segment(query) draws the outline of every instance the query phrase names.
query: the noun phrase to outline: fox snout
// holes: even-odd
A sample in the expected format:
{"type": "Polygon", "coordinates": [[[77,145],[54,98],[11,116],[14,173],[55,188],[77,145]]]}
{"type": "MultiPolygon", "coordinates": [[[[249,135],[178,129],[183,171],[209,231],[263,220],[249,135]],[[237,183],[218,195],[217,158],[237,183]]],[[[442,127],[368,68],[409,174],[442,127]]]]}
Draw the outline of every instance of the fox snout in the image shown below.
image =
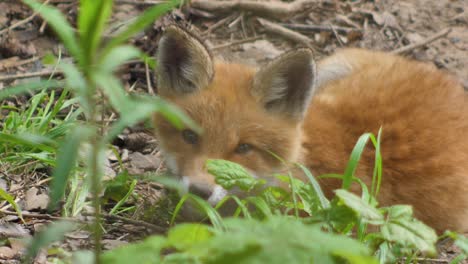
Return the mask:
{"type": "Polygon", "coordinates": [[[215,205],[225,197],[229,192],[219,185],[204,181],[191,180],[190,176],[182,176],[182,182],[184,189],[184,191],[198,196],[208,201],[211,205],[215,205]]]}

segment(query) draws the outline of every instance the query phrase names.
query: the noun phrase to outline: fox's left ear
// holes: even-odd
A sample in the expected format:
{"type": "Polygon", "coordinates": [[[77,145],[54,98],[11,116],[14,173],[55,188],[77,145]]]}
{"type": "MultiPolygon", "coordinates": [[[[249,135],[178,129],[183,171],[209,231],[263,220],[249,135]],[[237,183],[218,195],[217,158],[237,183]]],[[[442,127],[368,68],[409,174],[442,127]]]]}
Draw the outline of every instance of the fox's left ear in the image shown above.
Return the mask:
{"type": "Polygon", "coordinates": [[[214,68],[211,56],[208,50],[200,40],[187,30],[174,25],[172,25],[167,28],[159,42],[157,54],[157,61],[158,65],[156,71],[158,78],[158,92],[164,96],[172,94],[178,94],[178,95],[191,93],[203,88],[209,84],[214,74],[214,68]]]}
{"type": "Polygon", "coordinates": [[[303,118],[304,114],[308,107],[314,89],[314,85],[316,74],[316,69],[311,50],[307,49],[300,49],[287,52],[269,63],[255,75],[252,89],[252,93],[267,110],[299,119],[303,118]]]}

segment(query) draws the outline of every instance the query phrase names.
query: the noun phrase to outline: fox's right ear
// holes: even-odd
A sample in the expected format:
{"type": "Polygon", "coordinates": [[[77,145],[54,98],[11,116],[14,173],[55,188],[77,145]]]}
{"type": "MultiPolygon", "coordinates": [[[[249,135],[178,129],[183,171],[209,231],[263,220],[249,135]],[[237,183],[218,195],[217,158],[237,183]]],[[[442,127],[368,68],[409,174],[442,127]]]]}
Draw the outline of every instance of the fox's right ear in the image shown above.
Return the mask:
{"type": "Polygon", "coordinates": [[[257,72],[254,78],[252,93],[267,110],[285,115],[290,117],[299,119],[303,118],[308,106],[315,88],[316,68],[313,58],[312,53],[309,49],[304,48],[287,52],[275,59],[257,72]]]}
{"type": "Polygon", "coordinates": [[[214,68],[211,56],[209,52],[202,42],[188,32],[176,26],[170,25],[165,31],[159,42],[157,57],[157,68],[158,88],[159,94],[166,96],[172,94],[183,94],[190,93],[203,88],[209,84],[214,74],[214,68]]]}

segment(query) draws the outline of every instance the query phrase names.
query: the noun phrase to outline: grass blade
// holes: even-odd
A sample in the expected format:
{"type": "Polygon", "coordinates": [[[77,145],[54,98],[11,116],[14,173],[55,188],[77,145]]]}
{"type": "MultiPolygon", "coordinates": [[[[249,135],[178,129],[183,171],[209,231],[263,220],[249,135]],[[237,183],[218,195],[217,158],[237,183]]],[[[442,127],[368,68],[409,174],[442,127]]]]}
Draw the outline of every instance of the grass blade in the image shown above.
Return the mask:
{"type": "Polygon", "coordinates": [[[56,142],[47,137],[31,134],[16,134],[12,135],[0,132],[0,142],[4,142],[17,145],[21,145],[39,149],[39,150],[51,153],[55,153],[57,146],[56,142]]]}
{"type": "Polygon", "coordinates": [[[101,59],[100,68],[106,73],[111,73],[119,66],[128,60],[138,58],[142,56],[142,52],[134,46],[126,45],[124,46],[120,46],[113,49],[101,59]]]}
{"type": "Polygon", "coordinates": [[[318,182],[312,174],[306,167],[301,164],[298,164],[297,162],[296,166],[297,166],[302,169],[302,170],[309,180],[318,198],[322,208],[325,209],[331,208],[330,207],[330,203],[323,193],[323,192],[318,182]]]}
{"type": "Polygon", "coordinates": [[[383,167],[382,162],[382,158],[380,148],[381,138],[382,132],[382,128],[380,128],[378,132],[377,139],[373,136],[371,138],[375,148],[375,162],[372,180],[371,193],[371,195],[375,198],[377,198],[380,188],[382,177],[382,169],[383,167]]]}
{"type": "Polygon", "coordinates": [[[133,180],[131,184],[130,185],[129,189],[125,196],[113,207],[109,213],[111,215],[115,214],[118,209],[125,203],[133,192],[135,187],[137,183],[137,180],[133,180]]]}
{"type": "Polygon", "coordinates": [[[87,138],[91,134],[92,128],[80,126],[75,128],[69,135],[62,144],[59,150],[55,170],[54,168],[52,183],[52,190],[51,192],[49,209],[54,209],[59,201],[63,197],[68,179],[71,172],[75,167],[76,162],[78,154],[79,147],[83,140],[87,138]]]}
{"type": "Polygon", "coordinates": [[[51,80],[40,80],[42,81],[33,82],[29,82],[25,84],[21,84],[16,86],[7,87],[3,89],[0,90],[0,101],[12,96],[24,93],[29,91],[44,90],[61,87],[63,86],[63,82],[59,81],[51,80]]]}
{"type": "Polygon", "coordinates": [[[9,194],[4,190],[1,187],[0,190],[0,200],[2,199],[8,202],[14,209],[23,223],[25,222],[22,216],[22,214],[21,210],[15,201],[14,197],[9,194]]]}
{"type": "Polygon", "coordinates": [[[350,158],[346,167],[343,179],[342,188],[347,190],[350,188],[355,171],[357,167],[363,151],[371,135],[370,133],[365,133],[359,138],[352,151],[350,158]]]}
{"type": "Polygon", "coordinates": [[[103,30],[112,10],[113,0],[80,0],[80,10],[78,18],[78,27],[80,34],[80,43],[83,51],[86,52],[84,65],[90,65],[96,54],[97,48],[99,45],[103,30]]]}

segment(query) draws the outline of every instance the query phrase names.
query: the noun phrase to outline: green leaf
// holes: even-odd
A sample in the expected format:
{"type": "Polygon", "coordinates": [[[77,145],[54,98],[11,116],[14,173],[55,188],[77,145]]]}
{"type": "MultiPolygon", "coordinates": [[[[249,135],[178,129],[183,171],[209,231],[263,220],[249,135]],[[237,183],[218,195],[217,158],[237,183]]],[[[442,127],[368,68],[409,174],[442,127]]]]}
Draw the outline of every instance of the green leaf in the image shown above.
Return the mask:
{"type": "Polygon", "coordinates": [[[128,96],[126,94],[122,85],[118,79],[111,74],[106,73],[101,71],[100,73],[99,71],[92,74],[92,78],[95,82],[108,98],[111,105],[116,111],[118,111],[124,115],[127,113],[127,116],[132,116],[127,112],[132,112],[135,106],[128,96]]]}
{"type": "Polygon", "coordinates": [[[341,263],[337,260],[333,261],[337,257],[353,263],[376,263],[375,259],[371,258],[369,248],[347,237],[330,234],[321,231],[319,226],[311,226],[289,217],[278,217],[273,216],[265,221],[250,219],[225,219],[226,231],[220,231],[208,241],[193,245],[187,252],[194,256],[199,257],[202,263],[269,263],[273,264],[294,263],[341,263]]]}
{"type": "Polygon", "coordinates": [[[202,130],[191,119],[176,107],[169,103],[158,97],[131,97],[126,103],[128,104],[120,107],[121,115],[120,119],[111,126],[105,139],[108,143],[115,137],[127,126],[131,126],[150,117],[157,112],[161,114],[169,120],[178,130],[186,125],[195,131],[199,132],[202,130]],[[129,108],[126,111],[122,111],[122,108],[129,108]]]}
{"type": "Polygon", "coordinates": [[[72,222],[58,221],[60,222],[55,222],[51,224],[44,230],[36,234],[28,247],[26,255],[26,259],[25,263],[30,263],[30,259],[34,258],[36,256],[40,249],[48,245],[53,242],[63,239],[65,233],[72,231],[76,227],[72,222]]]}
{"type": "Polygon", "coordinates": [[[180,200],[176,206],[174,210],[172,218],[170,224],[173,224],[178,214],[182,208],[182,206],[188,206],[192,209],[194,213],[204,213],[213,225],[215,229],[223,229],[224,225],[221,217],[217,211],[205,200],[195,195],[188,193],[187,192],[180,200]],[[198,211],[195,210],[198,209],[198,211]]]}
{"type": "Polygon", "coordinates": [[[201,264],[201,262],[196,258],[188,254],[184,253],[173,253],[175,254],[171,254],[164,257],[163,264],[201,264]]]}
{"type": "Polygon", "coordinates": [[[212,232],[208,226],[200,224],[180,224],[170,230],[168,234],[168,241],[169,245],[170,245],[178,250],[182,251],[194,246],[195,245],[206,241],[213,236],[212,232]]]}
{"type": "Polygon", "coordinates": [[[24,224],[24,219],[23,219],[21,210],[18,205],[15,201],[14,197],[9,194],[4,190],[1,187],[0,189],[0,200],[4,200],[8,202],[14,209],[18,215],[18,216],[22,221],[24,224]]]}
{"type": "Polygon", "coordinates": [[[396,205],[391,207],[382,209],[388,212],[387,216],[387,220],[381,228],[381,233],[384,239],[401,245],[408,249],[412,249],[431,254],[436,254],[435,244],[437,240],[437,236],[434,230],[412,216],[412,210],[410,206],[396,205]]]}
{"type": "Polygon", "coordinates": [[[147,10],[141,15],[131,24],[127,28],[112,39],[104,49],[103,55],[109,52],[115,47],[126,41],[135,34],[142,30],[148,26],[152,23],[159,17],[171,10],[179,4],[181,0],[172,0],[162,4],[155,5],[147,10]]]}
{"type": "Polygon", "coordinates": [[[80,61],[82,54],[73,30],[73,29],[67,21],[64,15],[57,8],[47,5],[41,3],[34,0],[23,0],[26,4],[30,6],[33,10],[39,13],[48,24],[52,27],[59,37],[64,45],[68,50],[72,56],[80,61]]]}
{"type": "Polygon", "coordinates": [[[63,196],[65,191],[66,185],[68,181],[69,176],[71,172],[76,166],[76,161],[78,154],[78,150],[80,145],[91,133],[92,129],[88,127],[84,126],[76,126],[66,138],[62,144],[59,150],[56,165],[53,174],[51,191],[49,209],[54,209],[63,196]]]}
{"type": "Polygon", "coordinates": [[[129,187],[128,191],[124,197],[120,200],[118,202],[111,210],[109,213],[110,215],[115,214],[116,211],[127,201],[131,194],[133,194],[134,189],[137,183],[137,180],[133,180],[129,187]]]}
{"type": "Polygon", "coordinates": [[[309,180],[313,188],[314,193],[320,203],[322,209],[326,209],[330,207],[330,203],[323,193],[323,192],[318,182],[312,174],[306,167],[301,164],[296,164],[296,166],[298,166],[302,170],[309,180]]]}
{"type": "Polygon", "coordinates": [[[29,82],[25,84],[21,84],[16,86],[6,87],[0,90],[0,101],[12,96],[15,95],[21,94],[29,91],[44,90],[54,88],[58,88],[63,86],[63,82],[62,81],[50,80],[40,80],[42,81],[30,82],[29,82]]]}
{"type": "Polygon", "coordinates": [[[340,203],[341,203],[352,209],[363,220],[368,223],[375,224],[379,224],[383,222],[384,218],[382,214],[375,208],[371,206],[365,201],[359,197],[343,189],[338,189],[340,190],[335,190],[336,196],[340,199],[340,203]]]}
{"type": "Polygon", "coordinates": [[[235,186],[238,186],[241,190],[248,191],[258,185],[262,183],[262,181],[256,179],[251,176],[244,167],[236,163],[224,160],[216,159],[210,159],[206,161],[206,166],[208,173],[212,174],[215,178],[216,183],[220,185],[224,188],[229,190],[235,186]]]}
{"type": "Polygon", "coordinates": [[[138,58],[142,56],[142,52],[134,46],[127,45],[123,46],[116,47],[103,57],[100,61],[99,67],[107,74],[112,73],[121,65],[127,61],[131,59],[138,58]]]}
{"type": "Polygon", "coordinates": [[[161,250],[165,247],[166,243],[166,238],[159,236],[153,236],[145,239],[144,241],[123,246],[117,248],[103,253],[100,258],[102,264],[126,264],[131,263],[146,264],[161,263],[160,254],[161,250]]]}
{"type": "Polygon", "coordinates": [[[55,153],[58,146],[56,142],[47,137],[33,134],[24,133],[20,134],[16,134],[10,135],[11,134],[0,133],[0,142],[5,142],[10,144],[27,146],[39,149],[39,150],[51,153],[55,153]]]}
{"type": "Polygon", "coordinates": [[[468,255],[468,238],[462,235],[458,235],[455,241],[455,244],[463,251],[465,255],[468,255]]]}
{"type": "Polygon", "coordinates": [[[52,65],[57,64],[58,60],[56,56],[52,53],[51,52],[47,52],[43,57],[41,61],[43,64],[48,65],[52,65]]]}
{"type": "Polygon", "coordinates": [[[80,40],[81,46],[83,50],[86,54],[86,60],[83,65],[89,65],[93,63],[93,59],[96,54],[97,49],[100,42],[105,25],[111,13],[113,1],[111,0],[80,0],[80,11],[78,17],[78,27],[80,34],[80,40]]]}
{"type": "Polygon", "coordinates": [[[343,189],[349,189],[351,185],[355,171],[357,167],[363,151],[369,139],[372,135],[369,133],[365,133],[359,138],[352,151],[350,158],[346,167],[343,179],[342,188],[343,189]]]}

